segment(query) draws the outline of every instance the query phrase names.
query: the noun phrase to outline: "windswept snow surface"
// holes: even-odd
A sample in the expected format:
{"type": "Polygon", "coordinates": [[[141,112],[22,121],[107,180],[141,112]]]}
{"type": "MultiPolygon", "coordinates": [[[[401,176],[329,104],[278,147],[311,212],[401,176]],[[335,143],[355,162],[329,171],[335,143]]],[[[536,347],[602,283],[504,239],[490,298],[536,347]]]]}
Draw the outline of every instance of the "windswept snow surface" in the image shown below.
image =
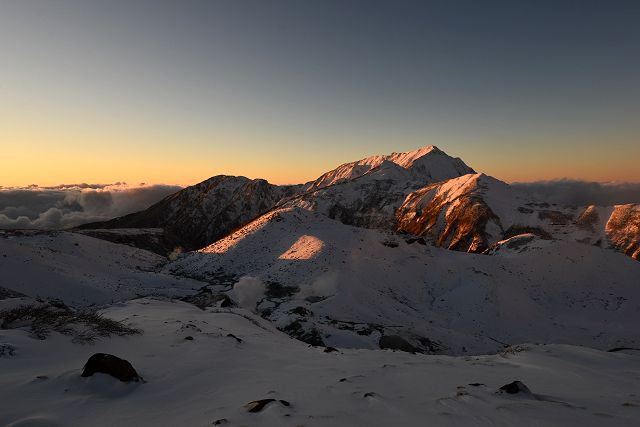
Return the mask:
{"type": "Polygon", "coordinates": [[[297,289],[291,296],[264,298],[255,309],[284,330],[297,332],[293,336],[320,337],[325,344],[341,347],[376,348],[382,335],[400,335],[416,343],[425,338],[432,342],[423,349],[433,352],[451,354],[475,354],[500,350],[504,343],[537,342],[585,345],[605,350],[622,346],[640,346],[640,332],[636,326],[640,318],[640,263],[614,251],[570,241],[540,240],[525,243],[519,250],[494,251],[494,256],[460,253],[422,244],[409,236],[347,226],[317,213],[297,208],[278,210],[263,216],[225,238],[197,252],[186,254],[167,266],[167,271],[208,280],[223,272],[236,277],[249,276],[259,278],[267,286],[273,283],[297,289]]]}
{"type": "Polygon", "coordinates": [[[12,233],[8,232],[0,235],[0,286],[36,298],[59,299],[70,305],[82,306],[101,305],[147,295],[184,295],[204,285],[194,280],[176,277],[155,271],[166,262],[165,258],[147,251],[70,232],[24,232],[12,233]]]}
{"type": "Polygon", "coordinates": [[[205,426],[214,425],[243,426],[526,426],[603,426],[632,427],[640,424],[640,356],[561,345],[525,345],[501,355],[457,357],[424,355],[378,350],[342,350],[325,354],[322,348],[308,346],[277,331],[265,321],[241,309],[200,309],[185,303],[144,298],[113,306],[102,314],[143,330],[143,335],[105,339],[94,345],[74,345],[68,337],[54,334],[46,340],[33,339],[23,330],[1,330],[0,342],[14,345],[15,355],[0,359],[0,424],[8,426],[205,426]],[[105,374],[81,378],[83,364],[96,352],[110,353],[130,361],[147,382],[124,384],[105,374]],[[519,379],[533,394],[499,394],[498,388],[519,379]],[[253,414],[244,405],[256,399],[285,400],[290,406],[275,401],[253,414]]]}

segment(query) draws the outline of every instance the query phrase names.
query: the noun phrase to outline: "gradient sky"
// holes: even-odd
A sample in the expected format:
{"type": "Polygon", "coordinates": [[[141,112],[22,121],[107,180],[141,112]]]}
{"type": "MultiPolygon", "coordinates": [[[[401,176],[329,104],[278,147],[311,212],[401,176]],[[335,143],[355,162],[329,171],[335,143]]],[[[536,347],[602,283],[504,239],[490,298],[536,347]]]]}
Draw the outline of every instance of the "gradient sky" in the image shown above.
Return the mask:
{"type": "Polygon", "coordinates": [[[471,167],[507,181],[527,181],[565,177],[601,181],[640,181],[640,1],[541,1],[349,1],[256,1],[0,0],[0,186],[116,181],[191,184],[221,173],[265,178],[276,183],[304,182],[339,164],[373,154],[408,150],[431,144],[465,160],[471,167]]]}

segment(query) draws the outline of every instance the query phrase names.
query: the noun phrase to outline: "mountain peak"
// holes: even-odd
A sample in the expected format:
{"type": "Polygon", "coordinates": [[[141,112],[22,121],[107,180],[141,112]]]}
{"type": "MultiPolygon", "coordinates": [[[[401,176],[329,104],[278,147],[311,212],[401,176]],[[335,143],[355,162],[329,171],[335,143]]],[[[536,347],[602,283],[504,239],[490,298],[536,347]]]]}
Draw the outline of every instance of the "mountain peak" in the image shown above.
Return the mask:
{"type": "Polygon", "coordinates": [[[381,157],[386,157],[386,159],[395,163],[402,167],[407,168],[411,167],[416,160],[431,153],[438,154],[446,154],[435,146],[429,145],[411,151],[398,153],[394,152],[389,155],[381,157]]]}
{"type": "Polygon", "coordinates": [[[364,175],[386,162],[391,162],[410,172],[418,177],[430,182],[447,179],[475,172],[460,159],[451,157],[434,145],[430,145],[406,152],[394,152],[390,154],[369,156],[360,160],[343,164],[321,176],[309,185],[309,189],[317,189],[345,181],[349,181],[364,175]]]}

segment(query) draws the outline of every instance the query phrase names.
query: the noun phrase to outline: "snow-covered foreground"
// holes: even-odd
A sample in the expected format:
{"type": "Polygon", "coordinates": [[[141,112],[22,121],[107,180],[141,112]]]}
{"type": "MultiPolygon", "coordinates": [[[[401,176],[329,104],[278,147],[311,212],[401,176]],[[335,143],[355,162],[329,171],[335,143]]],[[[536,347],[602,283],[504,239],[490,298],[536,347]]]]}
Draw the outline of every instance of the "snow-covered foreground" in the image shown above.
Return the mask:
{"type": "Polygon", "coordinates": [[[156,294],[169,295],[183,295],[201,287],[202,283],[192,280],[155,272],[156,268],[166,262],[165,258],[147,251],[70,232],[33,232],[35,233],[4,234],[0,236],[0,286],[34,297],[63,300],[66,304],[83,306],[95,304],[101,305],[116,301],[122,301],[136,297],[156,294]]]}
{"type": "Polygon", "coordinates": [[[0,359],[0,425],[17,426],[176,426],[237,425],[306,426],[399,425],[466,426],[636,426],[640,424],[640,356],[559,345],[526,345],[524,350],[503,355],[455,357],[422,355],[378,350],[342,350],[325,354],[322,348],[308,346],[274,329],[269,323],[241,309],[199,309],[187,303],[147,298],[118,304],[104,311],[105,315],[144,330],[141,335],[105,339],[94,345],[73,344],[68,337],[54,334],[44,341],[31,338],[28,332],[19,329],[1,330],[0,341],[14,346],[15,354],[0,359]],[[129,360],[147,382],[125,384],[103,373],[86,378],[79,377],[86,360],[95,352],[110,353],[129,360]],[[517,379],[528,386],[533,394],[498,394],[498,388],[517,379]],[[264,398],[283,399],[291,406],[273,401],[258,413],[247,412],[246,403],[264,398]]]}
{"type": "MultiPolygon", "coordinates": [[[[102,315],[143,331],[137,335],[102,337],[93,343],[84,323],[68,336],[53,331],[44,339],[36,338],[23,319],[6,323],[0,331],[0,425],[15,426],[207,425],[338,426],[364,425],[507,426],[640,426],[640,351],[609,352],[560,344],[576,344],[599,348],[640,347],[640,336],[636,327],[640,314],[640,264],[620,253],[582,243],[540,239],[531,234],[516,236],[493,247],[489,255],[467,254],[436,248],[412,236],[348,226],[315,212],[294,208],[272,212],[199,252],[187,254],[162,268],[167,259],[146,251],[74,233],[7,233],[0,237],[0,311],[41,300],[58,299],[75,307],[101,307],[102,315]],[[82,367],[93,353],[108,353],[129,360],[147,382],[125,384],[103,373],[81,378],[82,367]],[[377,350],[383,337],[400,336],[425,351],[461,355],[456,357],[377,350]],[[222,299],[204,310],[175,298],[198,293],[217,297],[224,294],[243,308],[221,308],[222,299]],[[314,329],[323,342],[340,349],[329,352],[291,338],[277,327],[295,336],[314,329]],[[500,387],[516,380],[525,383],[532,393],[499,393],[500,387]],[[275,399],[260,411],[251,413],[245,405],[258,399],[275,399]],[[506,351],[488,356],[476,355],[501,350],[504,343],[515,344],[506,351]],[[196,276],[205,282],[178,276],[173,273],[196,276]],[[212,292],[199,291],[205,284],[212,292]]],[[[65,324],[52,329],[65,333],[65,324]]]]}

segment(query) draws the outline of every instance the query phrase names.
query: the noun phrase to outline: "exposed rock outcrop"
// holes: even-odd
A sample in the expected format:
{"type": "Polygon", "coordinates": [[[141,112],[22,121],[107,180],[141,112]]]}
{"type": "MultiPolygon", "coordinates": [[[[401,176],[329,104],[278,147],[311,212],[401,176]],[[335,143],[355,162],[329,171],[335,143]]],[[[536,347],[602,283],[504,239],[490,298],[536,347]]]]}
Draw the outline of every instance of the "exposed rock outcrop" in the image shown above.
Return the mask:
{"type": "Polygon", "coordinates": [[[487,249],[491,243],[502,236],[502,221],[485,200],[485,193],[489,187],[497,187],[500,192],[510,192],[507,184],[482,174],[473,174],[430,185],[410,194],[396,213],[397,230],[421,236],[428,236],[436,245],[450,249],[471,252],[481,252],[487,249]]]}
{"type": "Polygon", "coordinates": [[[640,205],[634,204],[629,204],[625,205],[616,205],[605,227],[605,231],[613,246],[622,251],[629,256],[640,261],[640,205]]]}

